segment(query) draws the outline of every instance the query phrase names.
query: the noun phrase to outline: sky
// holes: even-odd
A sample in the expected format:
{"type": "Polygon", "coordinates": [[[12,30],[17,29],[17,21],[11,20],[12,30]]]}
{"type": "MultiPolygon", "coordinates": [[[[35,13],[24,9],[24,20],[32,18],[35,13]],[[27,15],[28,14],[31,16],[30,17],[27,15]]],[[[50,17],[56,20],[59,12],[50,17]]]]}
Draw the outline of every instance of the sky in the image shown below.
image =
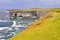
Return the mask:
{"type": "Polygon", "coordinates": [[[0,9],[18,9],[31,8],[54,8],[52,7],[56,8],[60,8],[60,0],[0,0],[0,9]]]}

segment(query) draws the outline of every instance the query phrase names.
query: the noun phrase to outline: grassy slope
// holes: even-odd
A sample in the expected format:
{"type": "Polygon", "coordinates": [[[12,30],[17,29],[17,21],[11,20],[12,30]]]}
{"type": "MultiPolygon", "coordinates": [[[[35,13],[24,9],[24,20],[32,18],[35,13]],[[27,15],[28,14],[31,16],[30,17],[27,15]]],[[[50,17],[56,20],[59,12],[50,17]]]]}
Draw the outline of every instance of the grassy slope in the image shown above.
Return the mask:
{"type": "Polygon", "coordinates": [[[60,13],[51,13],[43,17],[37,21],[31,24],[27,29],[20,33],[19,33],[13,37],[8,40],[60,40],[60,13]]]}

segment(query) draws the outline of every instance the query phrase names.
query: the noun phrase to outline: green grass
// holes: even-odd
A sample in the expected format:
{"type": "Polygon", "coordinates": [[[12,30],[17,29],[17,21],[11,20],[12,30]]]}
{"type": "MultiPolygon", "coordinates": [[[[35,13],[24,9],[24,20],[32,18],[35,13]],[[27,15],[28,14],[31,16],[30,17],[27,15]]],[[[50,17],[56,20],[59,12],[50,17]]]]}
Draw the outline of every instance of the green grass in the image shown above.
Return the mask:
{"type": "Polygon", "coordinates": [[[13,37],[8,40],[60,40],[60,13],[51,13],[50,17],[52,14],[52,17],[50,18],[48,18],[45,20],[44,16],[43,18],[45,21],[43,22],[42,20],[43,23],[40,25],[41,24],[37,25],[38,21],[40,23],[42,22],[40,21],[41,19],[36,22],[32,25],[28,27],[31,27],[29,28],[28,28],[22,32],[20,33],[19,33],[13,37]]]}

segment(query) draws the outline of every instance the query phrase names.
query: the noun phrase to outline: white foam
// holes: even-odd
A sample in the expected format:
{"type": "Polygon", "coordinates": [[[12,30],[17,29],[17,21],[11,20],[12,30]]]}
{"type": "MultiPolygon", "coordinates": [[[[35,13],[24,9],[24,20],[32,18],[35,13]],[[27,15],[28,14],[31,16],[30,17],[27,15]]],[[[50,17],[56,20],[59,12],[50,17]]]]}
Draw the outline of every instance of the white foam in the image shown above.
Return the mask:
{"type": "Polygon", "coordinates": [[[23,27],[21,25],[17,25],[14,27],[23,27]]]}
{"type": "Polygon", "coordinates": [[[16,21],[13,21],[13,25],[11,26],[16,26],[16,21]]]}
{"type": "Polygon", "coordinates": [[[0,20],[0,22],[7,22],[9,20],[0,20]]]}
{"type": "Polygon", "coordinates": [[[9,13],[9,11],[4,11],[7,13],[9,13]]]}
{"type": "Polygon", "coordinates": [[[1,23],[3,20],[0,20],[1,23]]]}
{"type": "Polygon", "coordinates": [[[18,26],[16,23],[16,21],[13,21],[13,25],[11,26],[16,27],[26,27],[24,24],[24,26],[19,24],[18,26]]]}
{"type": "Polygon", "coordinates": [[[6,40],[4,39],[0,39],[1,40],[6,40]]]}
{"type": "Polygon", "coordinates": [[[0,27],[0,30],[4,30],[10,28],[8,27],[0,27]]]}

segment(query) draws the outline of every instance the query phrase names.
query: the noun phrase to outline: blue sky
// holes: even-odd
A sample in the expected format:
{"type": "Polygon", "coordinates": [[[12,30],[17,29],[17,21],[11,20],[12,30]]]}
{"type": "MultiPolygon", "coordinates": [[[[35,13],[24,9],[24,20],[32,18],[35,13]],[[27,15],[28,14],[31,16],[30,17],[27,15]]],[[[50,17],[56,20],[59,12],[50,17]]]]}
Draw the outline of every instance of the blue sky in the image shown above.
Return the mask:
{"type": "Polygon", "coordinates": [[[54,8],[60,7],[60,0],[0,0],[0,9],[16,9],[29,8],[47,8],[56,7],[54,8]]]}

